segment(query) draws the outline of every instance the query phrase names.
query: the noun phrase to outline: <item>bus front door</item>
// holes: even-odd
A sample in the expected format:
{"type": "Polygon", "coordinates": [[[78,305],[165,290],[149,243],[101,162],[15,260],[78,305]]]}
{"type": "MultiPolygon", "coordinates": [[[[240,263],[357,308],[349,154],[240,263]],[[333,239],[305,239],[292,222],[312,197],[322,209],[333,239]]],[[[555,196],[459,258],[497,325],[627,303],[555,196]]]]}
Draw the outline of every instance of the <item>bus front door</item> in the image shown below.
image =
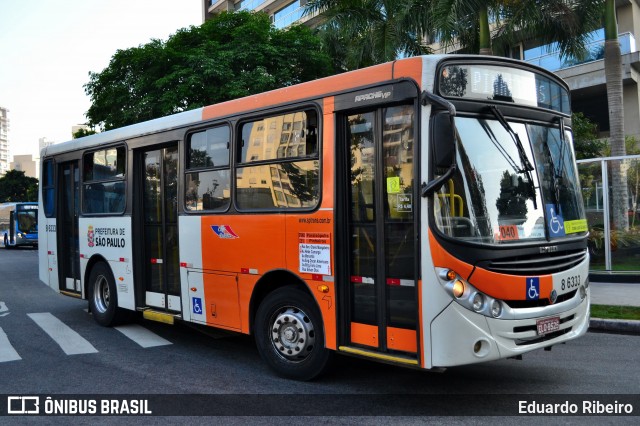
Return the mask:
{"type": "Polygon", "coordinates": [[[76,296],[81,295],[80,264],[78,224],[79,216],[79,169],[77,161],[61,163],[59,177],[61,190],[59,196],[59,213],[57,217],[57,229],[58,263],[60,267],[60,291],[76,296]]]}
{"type": "Polygon", "coordinates": [[[143,172],[141,205],[142,211],[142,255],[145,289],[144,298],[146,306],[171,313],[181,312],[180,282],[178,244],[178,203],[177,199],[178,147],[176,143],[167,146],[142,152],[140,158],[143,172]]]}
{"type": "Polygon", "coordinates": [[[343,198],[347,204],[345,215],[347,229],[342,240],[348,251],[344,256],[348,273],[342,275],[349,304],[342,315],[345,320],[343,342],[350,346],[366,351],[381,352],[416,364],[418,343],[417,328],[418,270],[417,265],[416,185],[414,163],[415,108],[412,104],[377,109],[343,116],[344,136],[343,151],[350,160],[345,166],[347,176],[343,198]]]}

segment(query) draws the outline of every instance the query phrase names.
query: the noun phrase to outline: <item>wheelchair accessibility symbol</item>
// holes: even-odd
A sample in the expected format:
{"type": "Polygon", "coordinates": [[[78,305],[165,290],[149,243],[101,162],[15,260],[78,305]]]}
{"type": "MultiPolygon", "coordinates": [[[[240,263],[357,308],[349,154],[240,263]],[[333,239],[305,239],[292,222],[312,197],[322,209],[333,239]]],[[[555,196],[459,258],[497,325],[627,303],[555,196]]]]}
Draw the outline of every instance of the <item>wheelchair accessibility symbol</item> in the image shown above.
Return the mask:
{"type": "Polygon", "coordinates": [[[194,314],[201,315],[202,313],[202,303],[201,298],[192,297],[192,301],[193,311],[194,314]]]}
{"type": "Polygon", "coordinates": [[[564,222],[563,217],[561,211],[556,211],[555,205],[551,204],[546,204],[546,212],[549,228],[550,236],[555,237],[560,237],[565,235],[564,222]]]}
{"type": "Polygon", "coordinates": [[[527,277],[526,280],[527,284],[526,285],[527,288],[526,293],[526,300],[538,300],[539,298],[540,290],[539,277],[527,277]]]}

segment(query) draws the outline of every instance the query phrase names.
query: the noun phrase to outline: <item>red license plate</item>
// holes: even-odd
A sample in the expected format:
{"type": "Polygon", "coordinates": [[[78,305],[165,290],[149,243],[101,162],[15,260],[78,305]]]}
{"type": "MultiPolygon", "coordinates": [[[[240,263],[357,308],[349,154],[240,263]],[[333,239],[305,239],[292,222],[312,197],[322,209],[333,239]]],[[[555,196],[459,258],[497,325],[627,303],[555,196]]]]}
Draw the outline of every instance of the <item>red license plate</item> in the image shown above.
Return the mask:
{"type": "Polygon", "coordinates": [[[552,317],[550,318],[541,319],[536,321],[537,331],[537,335],[543,335],[560,330],[560,317],[552,317]]]}

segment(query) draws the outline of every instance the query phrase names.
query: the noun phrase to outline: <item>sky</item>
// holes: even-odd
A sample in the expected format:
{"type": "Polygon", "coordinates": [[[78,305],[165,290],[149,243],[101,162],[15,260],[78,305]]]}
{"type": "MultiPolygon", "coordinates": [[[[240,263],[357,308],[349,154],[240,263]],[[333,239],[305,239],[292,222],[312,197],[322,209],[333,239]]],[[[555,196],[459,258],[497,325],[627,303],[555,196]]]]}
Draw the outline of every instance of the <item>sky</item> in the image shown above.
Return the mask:
{"type": "Polygon", "coordinates": [[[108,66],[110,59],[117,50],[135,47],[155,39],[166,40],[179,29],[202,24],[202,0],[0,0],[0,106],[9,109],[10,128],[8,133],[11,156],[29,154],[38,157],[38,140],[43,137],[58,142],[71,140],[71,126],[86,123],[85,112],[90,108],[90,100],[82,88],[89,80],[89,72],[99,72],[108,66]]]}

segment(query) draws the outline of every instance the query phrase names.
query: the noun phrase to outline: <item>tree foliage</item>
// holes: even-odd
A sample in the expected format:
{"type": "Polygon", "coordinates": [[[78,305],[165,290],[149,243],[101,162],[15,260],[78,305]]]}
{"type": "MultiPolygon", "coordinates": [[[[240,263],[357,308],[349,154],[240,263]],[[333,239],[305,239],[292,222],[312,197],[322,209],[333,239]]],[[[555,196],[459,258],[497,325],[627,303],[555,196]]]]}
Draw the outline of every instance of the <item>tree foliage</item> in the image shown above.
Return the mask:
{"type": "Polygon", "coordinates": [[[89,129],[81,128],[72,134],[72,138],[75,139],[98,133],[92,128],[89,129]]]}
{"type": "Polygon", "coordinates": [[[588,32],[601,27],[604,0],[330,0],[310,0],[306,7],[307,13],[322,12],[327,20],[320,30],[328,50],[341,55],[344,68],[353,69],[395,59],[400,56],[409,56],[429,52],[426,40],[435,40],[443,47],[471,53],[507,52],[511,44],[526,40],[536,40],[543,44],[552,44],[560,50],[562,56],[579,58],[587,53],[588,32]]]}
{"type": "Polygon", "coordinates": [[[90,73],[90,81],[84,86],[92,104],[86,114],[90,125],[102,127],[106,130],[232,99],[295,84],[329,75],[332,71],[331,60],[321,48],[321,41],[308,27],[296,25],[284,30],[275,29],[267,14],[242,11],[218,15],[200,26],[179,30],[166,41],[153,40],[146,44],[115,52],[107,68],[98,73],[90,73]]]}
{"type": "Polygon", "coordinates": [[[402,56],[412,56],[431,53],[423,36],[428,30],[428,1],[412,0],[310,0],[305,7],[306,13],[322,13],[326,21],[318,30],[324,42],[324,47],[334,58],[334,68],[343,70],[356,69],[394,60],[402,56]]]}
{"type": "Polygon", "coordinates": [[[14,202],[37,201],[38,195],[38,179],[26,176],[24,171],[10,170],[4,176],[0,177],[0,202],[14,202]]]}
{"type": "Polygon", "coordinates": [[[606,146],[606,142],[598,139],[597,125],[591,121],[580,112],[574,112],[572,118],[572,128],[574,147],[576,159],[588,159],[601,157],[606,146]]]}

